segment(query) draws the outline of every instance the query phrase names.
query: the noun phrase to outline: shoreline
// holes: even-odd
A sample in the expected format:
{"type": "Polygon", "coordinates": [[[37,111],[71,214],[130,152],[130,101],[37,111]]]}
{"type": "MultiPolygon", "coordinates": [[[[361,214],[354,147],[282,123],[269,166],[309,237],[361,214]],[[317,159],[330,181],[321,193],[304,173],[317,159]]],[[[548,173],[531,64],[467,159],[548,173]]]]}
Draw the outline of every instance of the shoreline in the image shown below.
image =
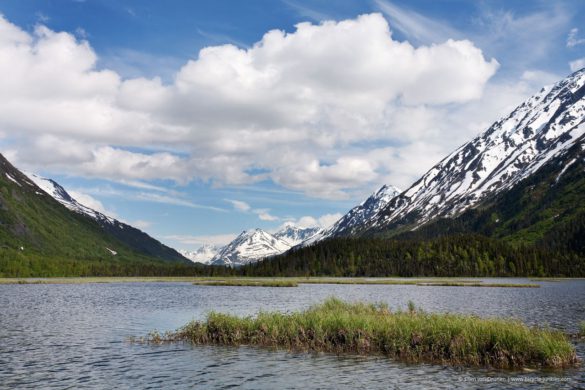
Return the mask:
{"type": "MultiPolygon", "coordinates": [[[[174,282],[208,286],[295,287],[302,284],[339,284],[362,285],[412,285],[422,287],[473,287],[528,288],[538,288],[542,285],[536,283],[511,283],[501,282],[507,278],[429,277],[410,277],[406,278],[396,277],[362,277],[358,278],[352,277],[310,277],[306,278],[294,277],[138,277],[61,277],[39,278],[0,278],[0,285],[13,284],[77,284],[100,283],[165,283],[174,282]],[[491,283],[490,279],[499,280],[491,283]]],[[[534,279],[524,278],[509,278],[514,280],[523,279],[532,282],[534,279]]],[[[555,278],[557,282],[562,280],[555,278]]],[[[546,280],[539,280],[540,283],[546,280]]]]}

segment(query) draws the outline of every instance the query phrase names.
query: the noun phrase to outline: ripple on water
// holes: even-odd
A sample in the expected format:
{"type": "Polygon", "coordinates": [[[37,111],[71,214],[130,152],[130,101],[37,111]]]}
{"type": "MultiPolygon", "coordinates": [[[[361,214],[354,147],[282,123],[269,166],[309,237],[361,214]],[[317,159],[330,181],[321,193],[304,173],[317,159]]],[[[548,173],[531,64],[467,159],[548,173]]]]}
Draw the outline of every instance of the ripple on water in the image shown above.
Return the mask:
{"type": "MultiPolygon", "coordinates": [[[[302,285],[295,289],[194,286],[188,283],[145,283],[66,285],[0,285],[0,387],[31,388],[158,388],[162,387],[185,388],[345,388],[478,388],[477,379],[492,377],[492,382],[481,384],[481,388],[585,388],[585,377],[581,368],[558,372],[508,372],[425,364],[410,365],[380,357],[338,356],[275,351],[247,347],[238,348],[197,346],[185,344],[161,345],[137,345],[126,342],[128,337],[145,335],[152,330],[174,330],[192,319],[202,319],[207,311],[213,310],[241,315],[252,315],[261,310],[278,310],[286,312],[303,309],[330,296],[351,300],[385,301],[393,308],[404,308],[410,299],[427,311],[469,313],[485,316],[516,317],[530,324],[544,324],[574,332],[580,320],[585,319],[585,280],[558,283],[543,282],[540,289],[434,287],[386,285],[302,285]],[[549,379],[570,377],[571,382],[513,383],[509,379],[535,379],[542,377],[549,379]]],[[[579,344],[578,355],[585,358],[584,344],[579,344]]]]}

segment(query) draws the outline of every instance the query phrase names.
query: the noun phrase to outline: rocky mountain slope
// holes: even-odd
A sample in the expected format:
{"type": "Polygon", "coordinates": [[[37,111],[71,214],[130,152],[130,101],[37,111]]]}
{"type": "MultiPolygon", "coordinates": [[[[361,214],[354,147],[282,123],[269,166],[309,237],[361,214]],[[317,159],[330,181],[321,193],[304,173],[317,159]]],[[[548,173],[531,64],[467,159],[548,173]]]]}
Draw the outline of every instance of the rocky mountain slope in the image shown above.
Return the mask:
{"type": "Polygon", "coordinates": [[[388,205],[391,200],[400,194],[401,190],[391,185],[384,185],[359,205],[352,209],[330,227],[317,233],[303,241],[299,246],[306,246],[331,237],[351,235],[359,232],[372,221],[375,216],[388,205]]]}
{"type": "Polygon", "coordinates": [[[573,253],[579,256],[585,256],[585,135],[582,135],[571,147],[549,161],[533,174],[510,189],[488,199],[476,207],[471,208],[454,218],[441,218],[425,225],[414,231],[405,232],[396,237],[414,239],[424,239],[471,232],[517,244],[530,245],[553,251],[560,250],[564,255],[573,253]]]}
{"type": "Polygon", "coordinates": [[[313,227],[303,228],[297,226],[291,223],[288,223],[283,226],[283,228],[274,234],[275,237],[282,240],[287,242],[291,248],[292,247],[295,246],[316,236],[320,236],[323,232],[322,228],[317,227],[313,227]]]}
{"type": "Polygon", "coordinates": [[[369,234],[383,231],[395,234],[414,229],[438,218],[453,218],[483,202],[509,190],[536,172],[548,162],[564,153],[579,142],[585,131],[585,68],[550,87],[546,87],[516,108],[513,112],[496,122],[482,134],[460,147],[431,169],[403,193],[389,200],[384,206],[367,216],[352,217],[351,212],[342,219],[353,221],[349,224],[337,223],[335,230],[323,238],[369,234]]]}

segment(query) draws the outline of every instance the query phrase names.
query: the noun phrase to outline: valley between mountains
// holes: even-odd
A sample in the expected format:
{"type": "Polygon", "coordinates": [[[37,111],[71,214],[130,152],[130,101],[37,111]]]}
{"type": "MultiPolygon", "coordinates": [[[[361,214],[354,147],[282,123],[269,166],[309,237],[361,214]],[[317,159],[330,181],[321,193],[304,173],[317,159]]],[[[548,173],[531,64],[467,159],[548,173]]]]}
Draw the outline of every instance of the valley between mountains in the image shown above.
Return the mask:
{"type": "Polygon", "coordinates": [[[289,223],[275,233],[253,228],[244,232],[224,247],[206,245],[195,251],[178,251],[163,244],[138,229],[82,205],[55,181],[20,171],[4,158],[0,157],[0,233],[3,249],[0,259],[0,276],[52,276],[136,274],[199,274],[376,276],[398,275],[407,276],[520,276],[536,275],[585,276],[585,68],[550,86],[545,87],[476,137],[447,156],[407,189],[401,190],[389,184],[383,186],[329,227],[299,227],[289,223]]]}

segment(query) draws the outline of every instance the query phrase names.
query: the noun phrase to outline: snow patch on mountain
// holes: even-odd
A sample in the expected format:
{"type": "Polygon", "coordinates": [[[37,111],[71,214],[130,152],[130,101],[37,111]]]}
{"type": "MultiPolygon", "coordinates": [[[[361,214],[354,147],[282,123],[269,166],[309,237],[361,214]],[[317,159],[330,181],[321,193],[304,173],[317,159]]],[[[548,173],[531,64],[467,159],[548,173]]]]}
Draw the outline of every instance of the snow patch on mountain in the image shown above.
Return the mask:
{"type": "MultiPolygon", "coordinates": [[[[115,224],[117,221],[113,218],[86,206],[80,203],[76,200],[60,185],[52,179],[48,179],[32,173],[26,172],[22,172],[33,182],[46,193],[69,209],[77,213],[86,215],[99,222],[106,223],[115,224]]],[[[38,195],[42,195],[40,192],[38,195]]]]}
{"type": "Polygon", "coordinates": [[[261,229],[244,231],[230,243],[221,249],[211,260],[211,264],[218,265],[239,266],[255,262],[265,258],[277,255],[283,253],[292,247],[287,241],[280,239],[269,233],[261,229]]]}
{"type": "Polygon", "coordinates": [[[5,175],[7,178],[8,179],[20,187],[22,187],[22,185],[14,178],[9,174],[7,173],[5,173],[5,175]]]}
{"type": "Polygon", "coordinates": [[[390,203],[391,200],[401,193],[401,190],[391,185],[384,185],[359,205],[352,209],[329,228],[321,231],[303,241],[299,246],[308,246],[327,238],[342,234],[351,234],[361,227],[370,223],[380,210],[390,203]]]}
{"type": "Polygon", "coordinates": [[[183,250],[179,250],[179,253],[185,257],[193,262],[197,263],[206,264],[210,264],[215,255],[221,250],[221,247],[208,244],[206,244],[194,251],[183,250]]]}
{"type": "Polygon", "coordinates": [[[295,246],[309,239],[314,236],[322,233],[324,231],[319,227],[309,227],[303,228],[299,227],[292,223],[286,223],[278,232],[274,233],[275,237],[287,242],[290,247],[295,246]]]}

